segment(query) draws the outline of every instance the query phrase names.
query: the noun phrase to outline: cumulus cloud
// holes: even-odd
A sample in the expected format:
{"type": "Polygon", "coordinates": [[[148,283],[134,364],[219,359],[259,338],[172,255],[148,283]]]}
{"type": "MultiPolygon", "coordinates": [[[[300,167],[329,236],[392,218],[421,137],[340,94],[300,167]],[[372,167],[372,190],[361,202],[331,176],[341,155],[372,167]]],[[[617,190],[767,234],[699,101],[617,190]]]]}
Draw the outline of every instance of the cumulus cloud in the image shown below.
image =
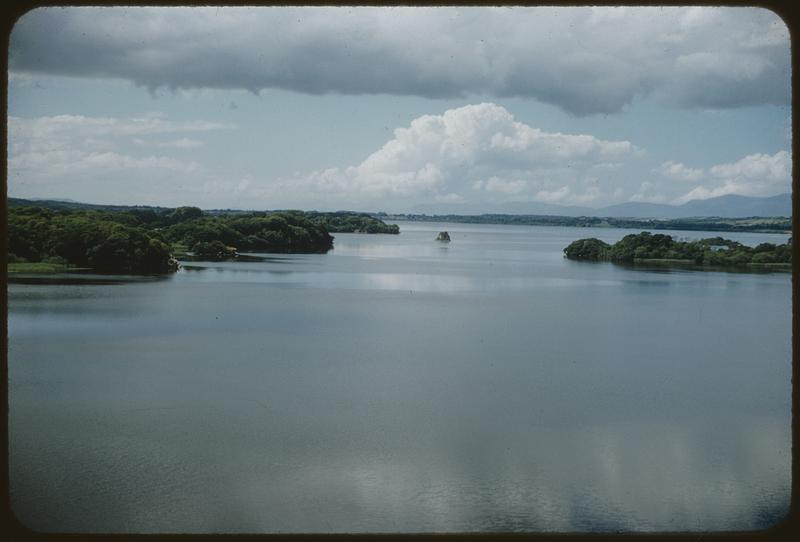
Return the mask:
{"type": "Polygon", "coordinates": [[[681,163],[668,161],[661,164],[658,168],[654,168],[652,172],[668,179],[682,181],[695,182],[700,180],[704,177],[705,173],[703,169],[690,168],[681,163]]]}
{"type": "Polygon", "coordinates": [[[676,198],[675,203],[682,203],[695,199],[706,199],[723,195],[734,194],[748,196],[769,196],[789,192],[791,188],[792,157],[787,151],[780,151],[772,155],[758,153],[749,155],[735,162],[716,165],[709,168],[709,172],[703,184],[676,198]]]}
{"type": "Polygon", "coordinates": [[[706,168],[694,168],[679,162],[668,161],[651,170],[652,177],[639,185],[638,191],[630,197],[628,201],[660,203],[682,204],[692,200],[705,199],[731,194],[756,197],[766,197],[791,192],[792,161],[791,154],[783,149],[773,154],[757,153],[751,154],[733,162],[717,164],[706,168]],[[687,190],[687,185],[693,187],[687,190]]]}
{"type": "Polygon", "coordinates": [[[391,139],[359,164],[316,171],[304,177],[283,180],[272,187],[275,193],[313,193],[325,198],[340,198],[345,201],[374,201],[387,197],[414,203],[421,201],[547,201],[584,202],[603,195],[592,170],[607,163],[615,164],[637,155],[637,149],[631,142],[602,140],[590,135],[547,132],[515,120],[509,110],[492,103],[482,103],[448,110],[440,115],[424,115],[413,120],[408,127],[396,129],[391,139]],[[564,189],[565,184],[573,184],[575,189],[564,189]]]}
{"type": "Polygon", "coordinates": [[[49,8],[32,11],[19,21],[11,34],[9,64],[12,78],[34,73],[99,78],[123,78],[148,88],[194,89],[202,88],[259,90],[273,88],[316,94],[331,93],[358,94],[377,93],[431,97],[516,96],[537,99],[578,115],[616,112],[638,97],[653,96],[681,107],[721,108],[765,104],[788,104],[790,95],[790,58],[788,30],[779,17],[761,8],[418,8],[274,8],[49,8]]]}
{"type": "Polygon", "coordinates": [[[714,177],[732,181],[751,182],[769,185],[780,184],[790,179],[792,165],[790,153],[784,151],[780,151],[773,155],[761,154],[749,155],[734,163],[720,164],[710,168],[710,172],[714,177]]]}
{"type": "Polygon", "coordinates": [[[425,202],[480,207],[536,202],[599,207],[624,200],[660,203],[677,203],[729,194],[768,196],[791,191],[792,158],[790,152],[754,153],[732,161],[704,167],[669,160],[654,168],[640,160],[645,155],[632,142],[601,139],[593,135],[550,132],[519,121],[505,108],[493,103],[479,103],[421,116],[394,131],[391,137],[360,162],[274,179],[242,169],[220,171],[197,150],[201,133],[232,128],[228,125],[201,120],[175,121],[156,113],[128,118],[65,115],[33,118],[8,117],[8,172],[10,195],[68,197],[86,201],[275,208],[284,207],[403,210],[425,202]]]}

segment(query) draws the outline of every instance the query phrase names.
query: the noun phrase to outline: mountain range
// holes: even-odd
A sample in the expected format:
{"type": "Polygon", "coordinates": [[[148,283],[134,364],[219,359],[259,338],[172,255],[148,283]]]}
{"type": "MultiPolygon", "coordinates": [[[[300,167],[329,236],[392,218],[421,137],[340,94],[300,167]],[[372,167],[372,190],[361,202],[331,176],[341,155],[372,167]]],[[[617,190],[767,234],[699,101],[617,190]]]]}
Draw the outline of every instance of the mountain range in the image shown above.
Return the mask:
{"type": "Polygon", "coordinates": [[[411,209],[411,213],[468,215],[475,214],[509,214],[610,217],[621,218],[661,218],[665,219],[699,217],[721,217],[728,218],[751,217],[792,217],[791,193],[787,193],[769,197],[752,197],[736,195],[727,195],[701,200],[692,200],[681,205],[660,204],[639,202],[630,202],[598,208],[571,206],[534,202],[514,202],[490,206],[461,204],[420,204],[411,209]]]}

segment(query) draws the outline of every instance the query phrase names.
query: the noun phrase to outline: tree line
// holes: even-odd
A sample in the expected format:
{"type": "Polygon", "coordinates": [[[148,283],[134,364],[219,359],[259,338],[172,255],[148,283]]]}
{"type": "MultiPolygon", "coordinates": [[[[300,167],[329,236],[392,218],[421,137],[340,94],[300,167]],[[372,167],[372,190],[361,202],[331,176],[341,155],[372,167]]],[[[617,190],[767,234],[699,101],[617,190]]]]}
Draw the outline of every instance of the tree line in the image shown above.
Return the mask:
{"type": "Polygon", "coordinates": [[[305,213],[301,211],[261,212],[208,215],[198,208],[185,206],[172,209],[146,208],[126,208],[120,211],[55,209],[30,206],[11,206],[8,211],[8,225],[7,234],[9,263],[38,262],[70,265],[102,272],[144,274],[168,273],[177,269],[177,263],[173,256],[176,248],[181,246],[200,258],[219,259],[233,256],[239,251],[256,251],[286,253],[323,253],[334,247],[329,225],[335,231],[384,232],[397,234],[397,227],[358,213],[305,213]]]}
{"type": "Polygon", "coordinates": [[[99,272],[146,274],[168,273],[177,269],[177,264],[171,257],[171,248],[167,239],[160,233],[144,227],[135,216],[91,211],[74,212],[53,210],[34,207],[9,208],[7,234],[9,263],[26,262],[38,262],[70,265],[83,268],[91,268],[99,272]]]}

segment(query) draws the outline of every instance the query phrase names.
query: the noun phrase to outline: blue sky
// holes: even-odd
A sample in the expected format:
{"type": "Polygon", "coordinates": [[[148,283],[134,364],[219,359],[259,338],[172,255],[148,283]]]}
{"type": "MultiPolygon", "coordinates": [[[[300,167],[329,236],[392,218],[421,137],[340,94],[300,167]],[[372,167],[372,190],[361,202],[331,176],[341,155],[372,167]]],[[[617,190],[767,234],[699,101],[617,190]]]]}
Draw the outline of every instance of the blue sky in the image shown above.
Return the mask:
{"type": "Polygon", "coordinates": [[[789,38],[785,25],[774,13],[758,8],[404,8],[219,8],[50,8],[24,15],[12,32],[9,59],[9,196],[69,198],[87,202],[249,208],[345,209],[406,211],[422,204],[456,212],[461,208],[491,210],[511,201],[596,207],[629,201],[675,203],[727,194],[770,196],[791,190],[791,127],[789,38]]]}

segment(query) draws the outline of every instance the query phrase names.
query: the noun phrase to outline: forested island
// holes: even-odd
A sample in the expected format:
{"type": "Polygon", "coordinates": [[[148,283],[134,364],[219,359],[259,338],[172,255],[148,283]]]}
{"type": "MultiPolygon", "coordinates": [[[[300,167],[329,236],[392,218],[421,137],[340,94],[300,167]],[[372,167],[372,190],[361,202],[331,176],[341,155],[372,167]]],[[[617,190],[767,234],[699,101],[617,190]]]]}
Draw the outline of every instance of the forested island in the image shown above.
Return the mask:
{"type": "Polygon", "coordinates": [[[336,212],[324,212],[308,211],[305,216],[316,222],[324,223],[330,233],[359,233],[400,234],[399,226],[395,224],[387,224],[381,220],[373,217],[365,213],[360,213],[340,211],[336,212]]]}
{"type": "Polygon", "coordinates": [[[306,213],[301,211],[245,212],[226,214],[209,214],[196,207],[161,208],[139,207],[118,207],[113,210],[106,209],[30,206],[9,203],[7,232],[9,269],[13,271],[55,271],[70,268],[88,269],[106,273],[157,274],[173,272],[177,269],[176,256],[219,260],[236,256],[239,251],[290,253],[324,253],[334,247],[331,232],[399,233],[398,227],[359,213],[306,213]]]}
{"type": "Polygon", "coordinates": [[[762,243],[755,247],[749,247],[738,242],[717,237],[693,241],[677,241],[668,235],[644,232],[627,235],[612,245],[595,238],[581,239],[573,242],[563,250],[566,257],[575,260],[598,261],[608,261],[620,263],[653,262],[688,264],[710,266],[770,266],[790,269],[792,258],[792,239],[783,244],[762,243]]]}
{"type": "Polygon", "coordinates": [[[641,219],[587,216],[527,215],[493,214],[471,215],[456,215],[398,214],[376,213],[372,216],[385,220],[398,220],[409,221],[520,225],[583,227],[618,228],[637,229],[738,232],[785,233],[792,231],[792,218],[782,217],[757,217],[735,218],[706,217],[671,219],[641,219]]]}

